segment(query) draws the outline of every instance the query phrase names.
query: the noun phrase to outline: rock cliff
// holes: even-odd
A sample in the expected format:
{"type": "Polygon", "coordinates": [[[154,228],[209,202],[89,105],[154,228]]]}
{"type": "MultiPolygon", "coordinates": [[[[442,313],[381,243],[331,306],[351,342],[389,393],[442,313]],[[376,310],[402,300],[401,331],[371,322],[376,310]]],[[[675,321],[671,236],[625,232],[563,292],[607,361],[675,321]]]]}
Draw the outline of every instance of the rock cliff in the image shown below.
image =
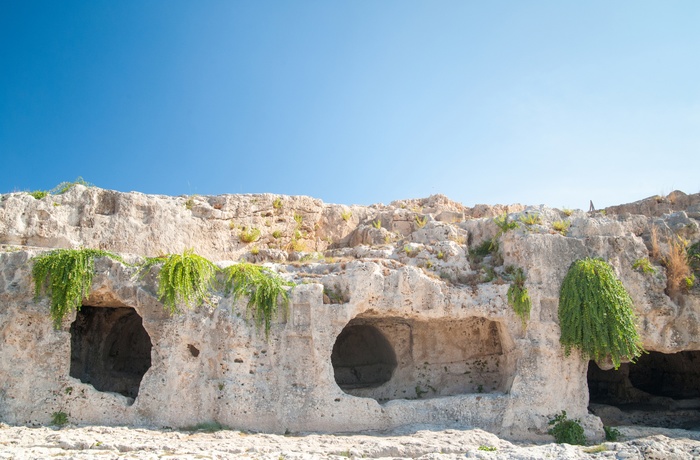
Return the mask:
{"type": "Polygon", "coordinates": [[[0,421],[20,425],[48,424],[56,413],[65,413],[73,423],[178,427],[213,422],[240,429],[283,433],[287,431],[347,432],[388,429],[404,425],[481,428],[511,439],[544,439],[550,418],[561,411],[581,421],[589,438],[601,438],[603,424],[589,407],[607,422],[638,417],[675,418],[700,425],[700,335],[700,291],[696,285],[669,286],[667,255],[680,243],[686,251],[700,239],[700,195],[673,194],[589,213],[519,205],[466,207],[441,196],[369,206],[333,205],[307,197],[276,196],[271,194],[174,197],[126,193],[76,185],[65,193],[37,199],[24,192],[0,196],[0,421]],[[613,371],[607,363],[592,363],[575,353],[566,357],[559,342],[558,293],[570,264],[583,257],[601,257],[610,264],[634,301],[638,330],[648,354],[613,371]],[[139,276],[134,265],[144,258],[190,249],[224,267],[241,260],[264,264],[294,284],[288,310],[277,315],[268,338],[247,318],[246,303],[214,289],[206,304],[170,316],[159,299],[156,275],[139,276]],[[34,296],[32,258],[48,249],[82,247],[108,250],[120,254],[125,262],[98,258],[92,287],[79,312],[72,312],[56,330],[48,314],[48,298],[34,296]],[[522,269],[532,305],[528,322],[517,316],[506,299],[514,268],[522,269]],[[631,404],[663,405],[664,411],[634,415],[624,409],[631,404]],[[505,213],[517,227],[503,233],[493,218],[505,213]]]}

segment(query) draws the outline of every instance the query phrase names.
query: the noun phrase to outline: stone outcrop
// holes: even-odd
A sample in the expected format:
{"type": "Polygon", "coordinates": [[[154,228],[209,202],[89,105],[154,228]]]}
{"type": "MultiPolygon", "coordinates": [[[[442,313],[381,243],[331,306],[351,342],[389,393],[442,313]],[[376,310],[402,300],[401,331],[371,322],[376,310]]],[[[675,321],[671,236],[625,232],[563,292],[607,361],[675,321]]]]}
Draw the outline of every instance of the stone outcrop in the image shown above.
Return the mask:
{"type": "MultiPolygon", "coordinates": [[[[331,205],[312,198],[265,195],[170,197],[111,191],[77,185],[64,194],[37,199],[23,192],[0,196],[0,209],[0,421],[20,425],[48,424],[55,412],[65,412],[73,423],[178,427],[213,422],[240,429],[283,433],[287,431],[345,432],[389,429],[404,425],[481,428],[511,439],[545,438],[548,420],[561,411],[581,420],[590,438],[602,437],[601,419],[588,412],[589,384],[608,396],[630,385],[629,377],[590,377],[589,362],[576,354],[566,357],[559,343],[558,302],[560,285],[572,261],[585,257],[602,257],[611,264],[634,301],[644,348],[663,354],[700,350],[700,298],[697,286],[669,298],[665,269],[652,257],[653,275],[632,268],[636,261],[649,257],[655,243],[662,255],[676,234],[693,244],[700,239],[697,210],[700,195],[677,194],[670,208],[653,208],[644,201],[593,213],[516,205],[466,207],[441,196],[369,206],[331,205]],[[240,260],[263,263],[295,283],[288,311],[275,319],[268,339],[246,316],[246,299],[236,302],[222,292],[213,292],[206,304],[171,317],[158,299],[156,274],[137,276],[134,265],[144,256],[183,252],[188,247],[223,267],[240,260]],[[79,312],[73,312],[57,330],[52,326],[46,297],[35,298],[30,259],[48,248],[101,248],[121,254],[126,262],[98,258],[91,292],[79,312]],[[533,307],[526,326],[506,302],[510,266],[523,268],[533,307]],[[492,218],[506,212],[513,219],[536,214],[538,219],[501,235],[498,253],[480,254],[477,249],[499,232],[492,218]],[[555,231],[555,222],[569,221],[568,231],[555,231]]],[[[624,402],[670,397],[648,386],[628,393],[624,402]]],[[[687,364],[673,366],[677,378],[690,388],[700,381],[687,364]]],[[[656,357],[654,367],[667,361],[656,357]]]]}

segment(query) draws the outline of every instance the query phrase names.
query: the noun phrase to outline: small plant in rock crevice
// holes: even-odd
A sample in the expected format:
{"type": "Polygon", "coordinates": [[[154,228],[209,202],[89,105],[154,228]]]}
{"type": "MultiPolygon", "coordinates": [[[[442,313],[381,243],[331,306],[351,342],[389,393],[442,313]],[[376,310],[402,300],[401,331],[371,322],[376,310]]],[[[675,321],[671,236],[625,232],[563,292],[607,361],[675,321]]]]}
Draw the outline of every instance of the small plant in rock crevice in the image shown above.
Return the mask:
{"type": "Polygon", "coordinates": [[[59,183],[56,187],[53,188],[49,193],[53,195],[60,195],[65,193],[76,185],[82,185],[86,187],[91,187],[94,185],[84,180],[80,175],[74,181],[70,182],[68,181],[59,183]]]}
{"type": "Polygon", "coordinates": [[[632,300],[610,265],[602,259],[585,258],[575,261],[570,267],[561,285],[558,314],[561,332],[560,341],[567,357],[573,348],[580,350],[585,358],[601,361],[610,358],[614,367],[618,368],[623,360],[633,361],[644,352],[641,343],[641,339],[636,329],[632,300]]]}
{"type": "Polygon", "coordinates": [[[548,433],[554,437],[556,443],[565,443],[573,445],[586,445],[586,440],[583,428],[580,423],[580,420],[576,419],[572,420],[567,418],[566,410],[561,412],[561,413],[554,416],[554,418],[549,421],[549,425],[553,427],[548,430],[548,433]]]}
{"type": "Polygon", "coordinates": [[[239,235],[240,240],[245,243],[249,243],[257,241],[261,237],[261,232],[258,228],[253,227],[242,230],[239,235]]]}
{"type": "Polygon", "coordinates": [[[508,214],[504,212],[502,215],[493,218],[493,221],[499,229],[496,234],[491,241],[491,247],[492,251],[496,251],[498,248],[498,241],[501,236],[511,230],[518,228],[518,222],[510,220],[508,214]]]}
{"type": "Polygon", "coordinates": [[[424,228],[428,221],[428,217],[427,216],[423,216],[421,219],[419,216],[416,216],[415,219],[416,225],[419,229],[424,228]]]}
{"type": "Polygon", "coordinates": [[[93,249],[57,249],[34,257],[33,262],[32,274],[35,285],[35,298],[39,297],[42,291],[50,297],[50,313],[55,329],[59,328],[64,317],[71,312],[80,309],[83,299],[89,295],[94,273],[94,259],[101,257],[108,257],[123,263],[123,259],[115,254],[105,251],[93,249]]]}
{"type": "Polygon", "coordinates": [[[341,218],[347,223],[352,216],[352,212],[348,211],[342,211],[341,214],[341,218]]]}
{"type": "Polygon", "coordinates": [[[645,274],[655,274],[656,270],[651,263],[648,258],[639,258],[633,263],[632,268],[641,272],[645,274]]]}
{"type": "Polygon", "coordinates": [[[689,261],[689,263],[694,272],[700,274],[700,241],[690,245],[687,250],[687,254],[689,261]]]}
{"type": "Polygon", "coordinates": [[[566,220],[559,220],[561,221],[556,221],[552,223],[552,226],[553,230],[559,233],[564,236],[566,236],[570,227],[571,223],[570,221],[566,220]]]}
{"type": "Polygon", "coordinates": [[[68,414],[62,411],[52,412],[52,419],[51,424],[55,426],[62,427],[68,424],[68,414]]]}
{"type": "Polygon", "coordinates": [[[381,229],[382,227],[382,223],[380,219],[378,219],[372,222],[372,226],[376,229],[381,229]]]}
{"type": "Polygon", "coordinates": [[[469,249],[469,257],[472,263],[476,263],[480,262],[494,250],[494,246],[491,239],[486,239],[481,243],[469,249]]]}
{"type": "Polygon", "coordinates": [[[520,216],[519,221],[529,226],[532,225],[537,225],[541,224],[542,220],[540,215],[538,214],[540,213],[527,213],[525,214],[520,216]]]}
{"type": "Polygon", "coordinates": [[[667,294],[675,301],[679,300],[680,294],[687,293],[694,284],[695,278],[691,265],[691,261],[688,255],[687,250],[688,242],[680,237],[677,237],[669,243],[669,250],[665,257],[663,257],[662,262],[666,269],[667,279],[667,294]]]}
{"type": "Polygon", "coordinates": [[[507,292],[507,297],[509,305],[511,306],[518,317],[520,318],[524,328],[525,328],[530,317],[531,305],[531,300],[527,289],[524,285],[526,279],[522,268],[518,268],[514,271],[513,280],[507,292]]]}
{"type": "Polygon", "coordinates": [[[278,210],[282,209],[283,205],[282,199],[279,197],[278,197],[274,199],[273,204],[272,204],[274,209],[278,210]]]}
{"type": "Polygon", "coordinates": [[[49,192],[48,191],[40,190],[36,190],[34,191],[28,192],[31,196],[38,200],[39,200],[49,195],[49,192]]]}

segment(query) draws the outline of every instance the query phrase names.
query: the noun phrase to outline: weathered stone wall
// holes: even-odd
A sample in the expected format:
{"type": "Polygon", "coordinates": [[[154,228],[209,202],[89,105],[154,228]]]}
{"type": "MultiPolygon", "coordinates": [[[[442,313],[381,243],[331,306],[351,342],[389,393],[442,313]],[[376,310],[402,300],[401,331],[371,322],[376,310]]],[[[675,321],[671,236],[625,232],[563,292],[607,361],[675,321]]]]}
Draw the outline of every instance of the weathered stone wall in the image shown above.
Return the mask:
{"type": "Polygon", "coordinates": [[[634,300],[645,348],[656,351],[700,350],[698,335],[700,305],[697,287],[675,302],[666,295],[663,267],[652,277],[631,268],[636,259],[647,257],[651,224],[665,231],[680,231],[693,242],[700,238],[697,219],[684,212],[652,217],[627,214],[614,217],[575,211],[567,237],[551,230],[552,222],[567,218],[561,211],[545,208],[462,206],[439,196],[370,207],[329,205],[310,198],[259,195],[177,198],[118,192],[76,186],[65,194],[37,200],[21,192],[0,197],[0,339],[0,420],[13,424],[47,424],[56,410],[66,412],[72,422],[85,424],[138,425],[179,427],[214,421],[236,428],[274,432],[379,430],[410,424],[479,427],[510,438],[534,439],[546,434],[548,418],[562,410],[583,421],[590,437],[603,434],[599,418],[588,414],[587,362],[576,355],[565,357],[559,343],[558,306],[559,288],[571,262],[591,255],[609,260],[634,300]],[[106,258],[98,260],[91,294],[83,306],[113,309],[106,313],[72,313],[57,331],[52,327],[46,298],[34,299],[30,259],[44,248],[84,246],[120,252],[127,261],[191,248],[223,266],[239,259],[264,262],[298,285],[293,289],[288,313],[277,318],[268,338],[246,319],[245,299],[236,304],[221,293],[213,293],[210,303],[171,317],[158,299],[155,275],[135,277],[135,268],[106,258]],[[518,214],[537,212],[543,221],[504,234],[499,255],[479,261],[468,253],[498,230],[490,217],[505,211],[518,214]],[[532,302],[531,318],[526,328],[505,301],[508,284],[499,277],[510,264],[524,269],[532,302]],[[150,342],[150,367],[141,375],[146,347],[134,319],[115,325],[126,313],[121,308],[134,309],[150,342]],[[93,344],[106,365],[86,367],[85,348],[93,344]],[[243,229],[259,228],[261,237],[251,244],[240,240],[243,229]]]}

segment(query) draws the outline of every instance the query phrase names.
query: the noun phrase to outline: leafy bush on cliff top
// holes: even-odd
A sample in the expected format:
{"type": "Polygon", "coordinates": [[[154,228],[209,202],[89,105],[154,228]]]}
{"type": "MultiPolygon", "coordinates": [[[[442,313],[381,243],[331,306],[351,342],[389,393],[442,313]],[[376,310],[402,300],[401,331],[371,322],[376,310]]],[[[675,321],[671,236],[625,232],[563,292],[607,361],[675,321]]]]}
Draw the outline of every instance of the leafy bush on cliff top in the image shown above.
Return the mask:
{"type": "Polygon", "coordinates": [[[618,368],[623,360],[633,361],[644,352],[639,334],[636,329],[632,300],[610,265],[602,259],[585,258],[575,261],[570,267],[561,287],[558,313],[561,331],[561,342],[568,357],[573,347],[579,349],[586,358],[601,361],[609,357],[612,361],[614,367],[618,368]]]}

